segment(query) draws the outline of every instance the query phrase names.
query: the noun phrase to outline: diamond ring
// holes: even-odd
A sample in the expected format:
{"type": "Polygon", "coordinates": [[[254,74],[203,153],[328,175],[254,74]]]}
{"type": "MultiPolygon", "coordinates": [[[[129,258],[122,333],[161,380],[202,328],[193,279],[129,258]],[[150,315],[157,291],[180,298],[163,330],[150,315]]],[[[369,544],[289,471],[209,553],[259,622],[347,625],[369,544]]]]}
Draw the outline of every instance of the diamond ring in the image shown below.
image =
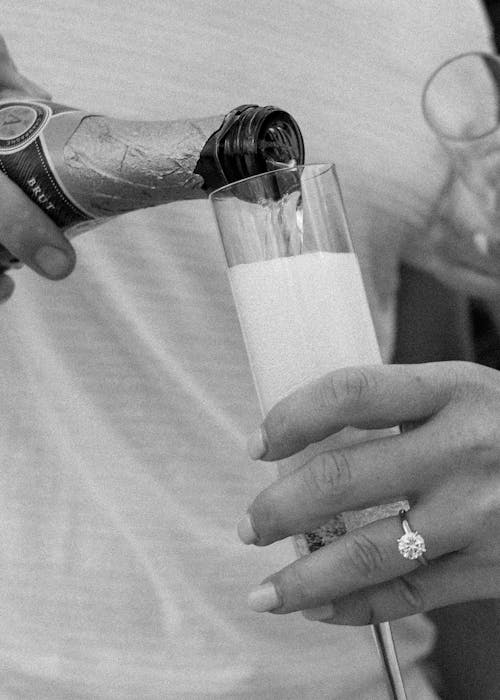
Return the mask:
{"type": "Polygon", "coordinates": [[[404,534],[397,540],[399,551],[404,558],[411,560],[418,560],[422,565],[427,565],[428,563],[424,555],[426,551],[426,547],[424,539],[418,532],[412,531],[407,519],[405,510],[400,510],[399,515],[404,532],[404,534]]]}

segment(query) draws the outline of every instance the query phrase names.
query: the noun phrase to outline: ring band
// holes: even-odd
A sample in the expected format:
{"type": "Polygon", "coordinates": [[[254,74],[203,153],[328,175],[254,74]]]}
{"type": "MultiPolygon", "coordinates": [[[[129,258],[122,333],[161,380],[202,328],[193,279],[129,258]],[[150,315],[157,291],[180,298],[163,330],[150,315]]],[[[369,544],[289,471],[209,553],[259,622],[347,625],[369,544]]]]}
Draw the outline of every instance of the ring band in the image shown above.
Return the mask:
{"type": "Polygon", "coordinates": [[[428,563],[424,555],[426,551],[426,547],[424,539],[418,532],[412,531],[406,516],[407,514],[406,510],[400,510],[399,515],[404,533],[397,541],[399,551],[405,559],[414,560],[418,560],[422,565],[427,565],[428,563]]]}

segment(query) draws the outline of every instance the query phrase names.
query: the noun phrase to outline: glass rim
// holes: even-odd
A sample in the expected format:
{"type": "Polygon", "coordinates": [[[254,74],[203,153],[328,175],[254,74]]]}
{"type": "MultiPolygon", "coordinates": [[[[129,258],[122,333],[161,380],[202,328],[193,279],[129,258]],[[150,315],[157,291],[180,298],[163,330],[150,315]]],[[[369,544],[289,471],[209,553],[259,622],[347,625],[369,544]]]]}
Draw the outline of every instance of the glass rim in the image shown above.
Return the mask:
{"type": "Polygon", "coordinates": [[[324,168],[315,174],[314,177],[320,176],[329,171],[333,172],[336,176],[336,168],[334,162],[312,162],[302,164],[288,165],[268,171],[256,174],[224,185],[209,193],[208,197],[210,201],[217,199],[218,195],[228,192],[234,188],[264,177],[274,174],[284,172],[302,171],[309,168],[324,168]]]}
{"type": "Polygon", "coordinates": [[[436,77],[440,73],[451,64],[459,61],[465,58],[473,57],[486,58],[496,60],[500,65],[499,57],[492,53],[485,51],[468,51],[453,56],[439,64],[427,79],[422,90],[421,103],[422,112],[426,121],[430,126],[441,137],[449,141],[460,143],[466,143],[480,140],[494,133],[500,125],[500,121],[491,128],[479,134],[466,138],[458,136],[444,130],[438,125],[437,121],[430,116],[427,106],[427,98],[429,87],[436,77]]]}

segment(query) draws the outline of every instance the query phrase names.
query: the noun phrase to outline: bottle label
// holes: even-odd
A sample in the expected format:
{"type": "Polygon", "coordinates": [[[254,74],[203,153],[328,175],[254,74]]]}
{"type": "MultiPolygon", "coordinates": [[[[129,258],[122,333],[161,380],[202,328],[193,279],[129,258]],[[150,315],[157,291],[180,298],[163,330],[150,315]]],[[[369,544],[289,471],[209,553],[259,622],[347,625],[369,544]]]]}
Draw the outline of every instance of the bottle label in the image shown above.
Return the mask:
{"type": "Polygon", "coordinates": [[[13,181],[61,228],[67,228],[89,220],[94,217],[82,208],[67,191],[58,176],[45,142],[44,131],[48,125],[56,126],[63,116],[74,117],[64,124],[65,132],[69,125],[73,130],[81,120],[83,113],[78,110],[62,105],[28,100],[0,100],[0,170],[13,181]]]}

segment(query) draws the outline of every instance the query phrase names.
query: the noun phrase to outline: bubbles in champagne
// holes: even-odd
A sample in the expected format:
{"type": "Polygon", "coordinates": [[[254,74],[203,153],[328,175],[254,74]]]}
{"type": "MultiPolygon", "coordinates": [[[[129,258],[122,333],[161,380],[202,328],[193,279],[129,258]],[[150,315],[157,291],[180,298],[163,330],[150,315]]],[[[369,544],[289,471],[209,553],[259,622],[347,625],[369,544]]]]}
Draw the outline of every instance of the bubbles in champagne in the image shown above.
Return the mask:
{"type": "Polygon", "coordinates": [[[263,228],[265,259],[271,259],[279,257],[287,257],[297,255],[303,252],[304,238],[302,197],[300,191],[292,191],[277,199],[271,198],[263,198],[258,202],[265,212],[265,224],[263,228]]]}

